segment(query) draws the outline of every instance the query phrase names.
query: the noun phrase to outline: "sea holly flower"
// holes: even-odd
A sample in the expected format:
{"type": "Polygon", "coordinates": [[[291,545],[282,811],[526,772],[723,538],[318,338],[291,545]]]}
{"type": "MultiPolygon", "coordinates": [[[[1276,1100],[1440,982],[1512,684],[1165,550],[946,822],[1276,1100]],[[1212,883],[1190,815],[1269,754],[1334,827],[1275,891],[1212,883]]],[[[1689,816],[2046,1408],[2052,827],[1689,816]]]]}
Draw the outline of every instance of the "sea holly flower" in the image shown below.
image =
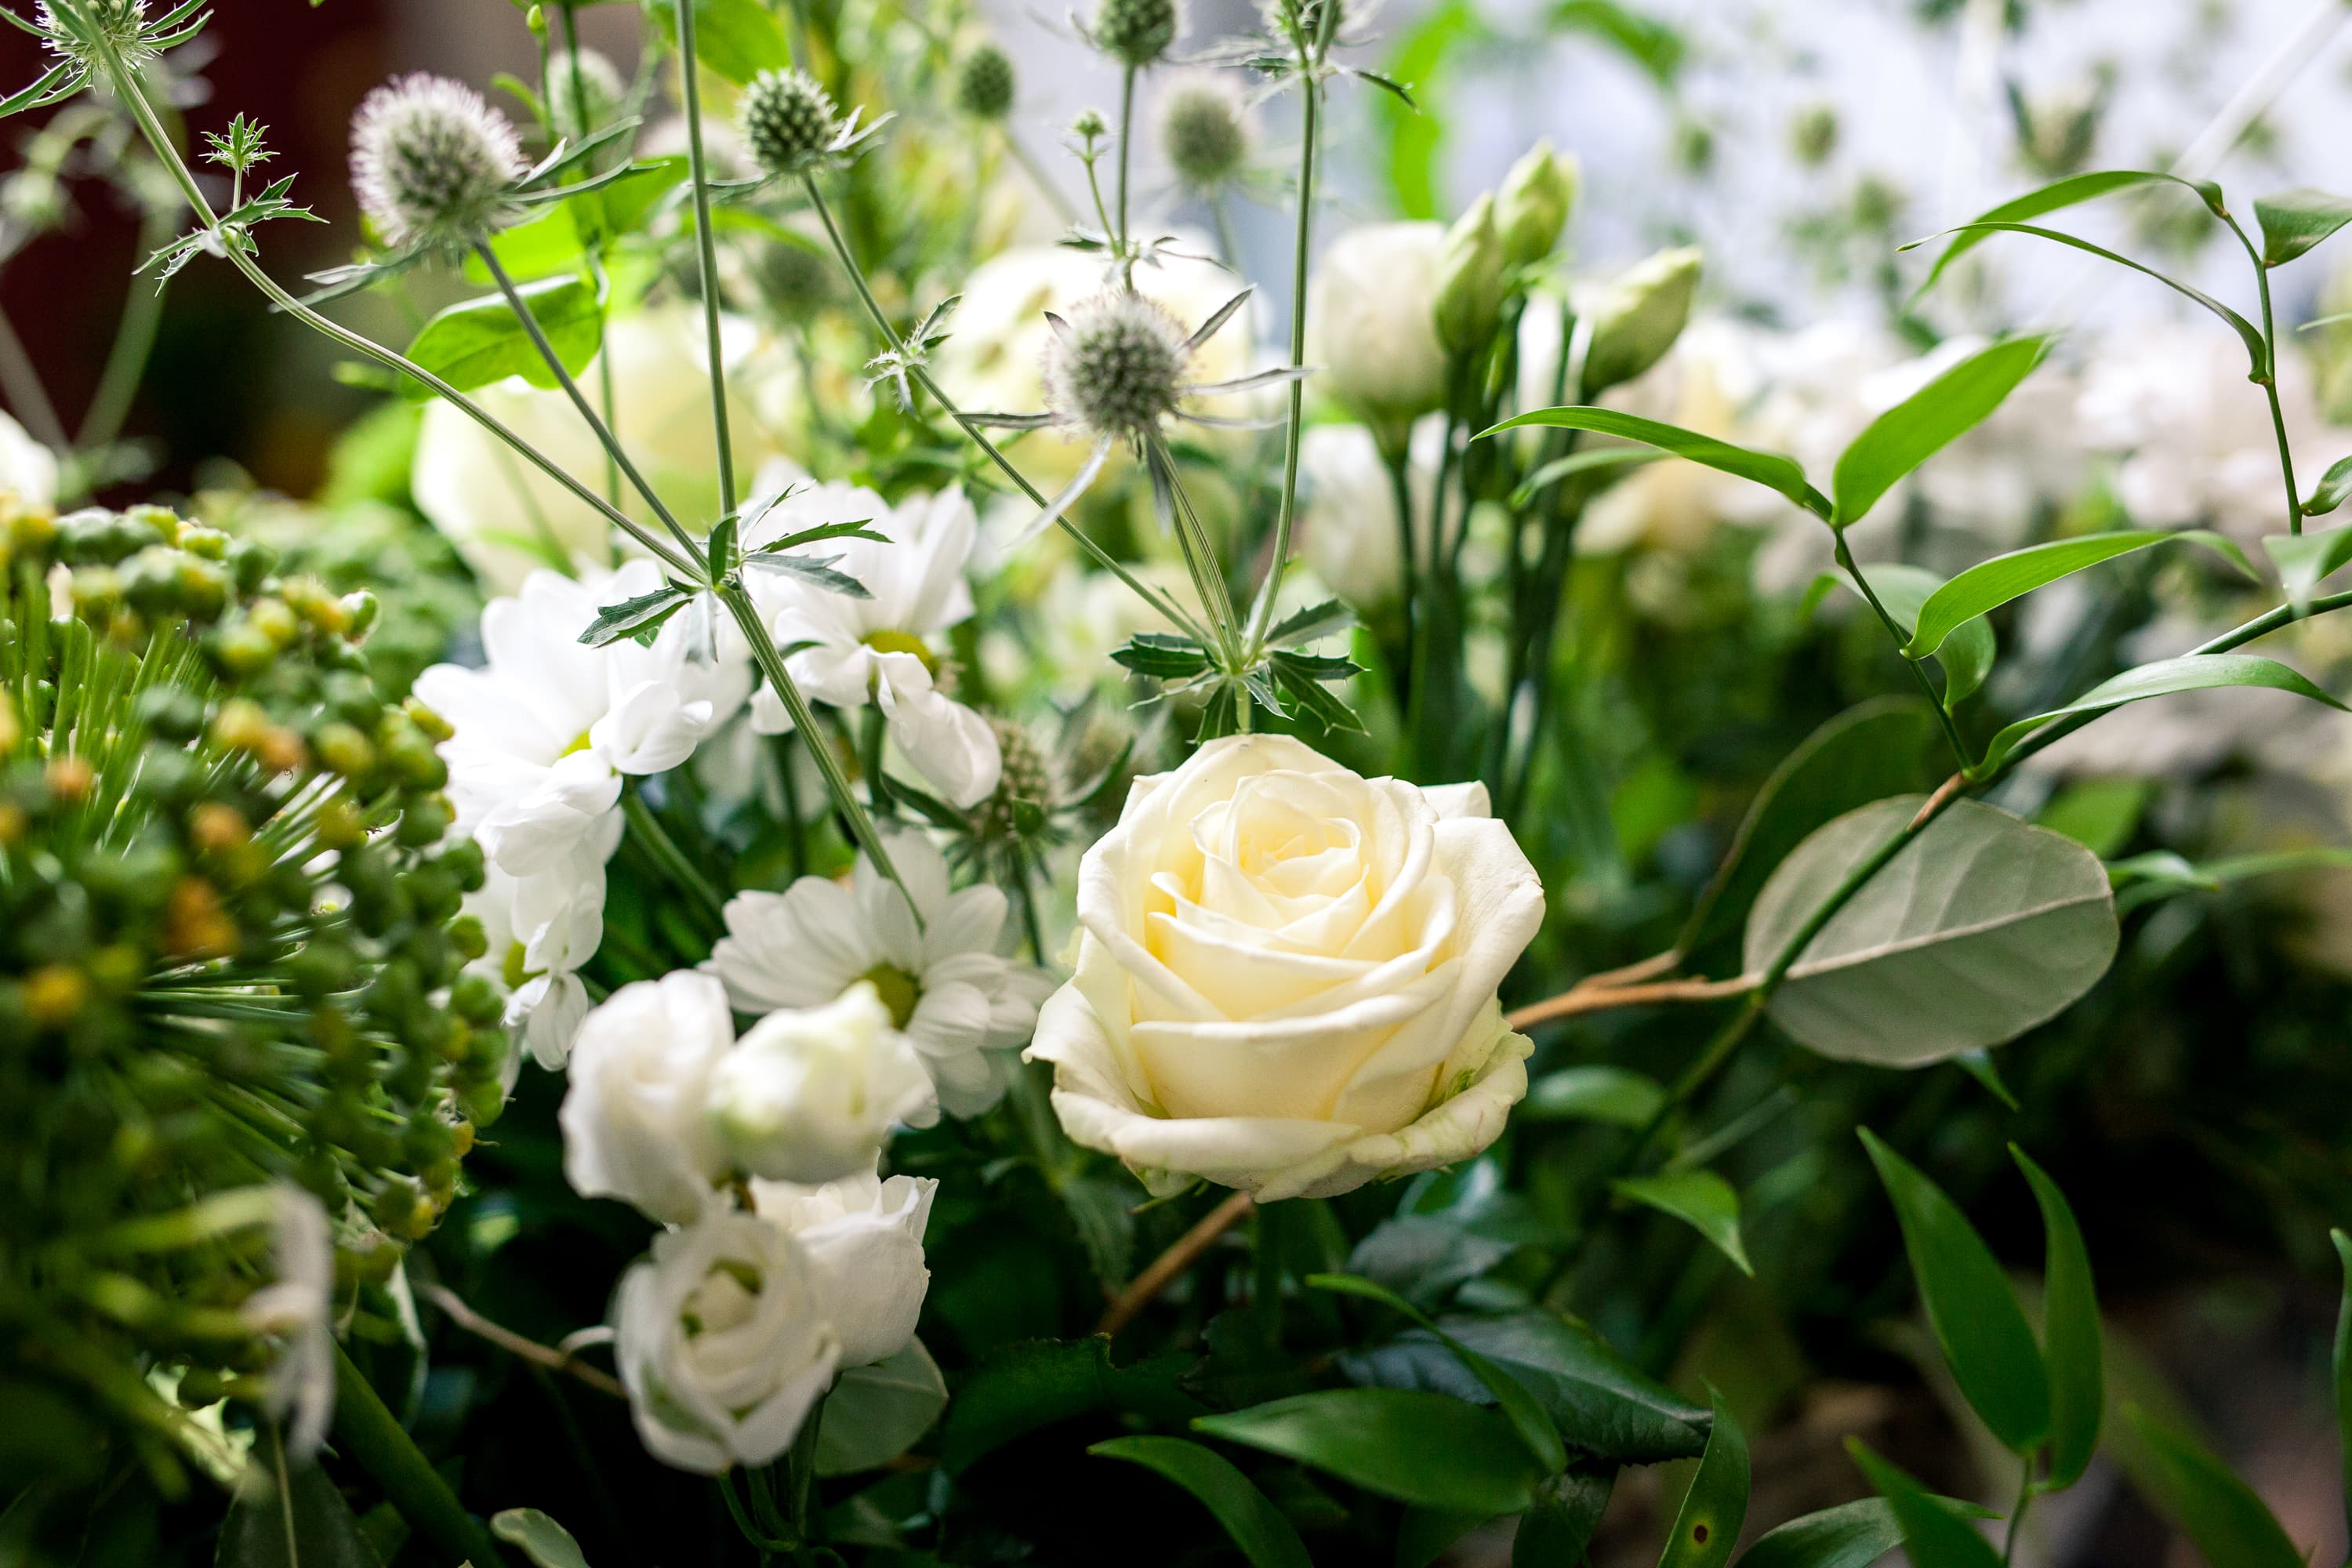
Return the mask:
{"type": "Polygon", "coordinates": [[[416,72],[375,89],[363,100],[352,121],[351,168],[353,189],[363,212],[393,247],[472,245],[510,218],[509,192],[527,169],[515,127],[474,90],[450,79],[416,72]]]}
{"type": "Polygon", "coordinates": [[[31,21],[2,7],[0,18],[39,39],[57,62],[27,87],[0,100],[0,117],[53,105],[84,89],[108,72],[110,65],[132,71],[156,57],[195,37],[209,21],[208,0],[187,0],[150,17],[148,0],[41,0],[31,21]]]}

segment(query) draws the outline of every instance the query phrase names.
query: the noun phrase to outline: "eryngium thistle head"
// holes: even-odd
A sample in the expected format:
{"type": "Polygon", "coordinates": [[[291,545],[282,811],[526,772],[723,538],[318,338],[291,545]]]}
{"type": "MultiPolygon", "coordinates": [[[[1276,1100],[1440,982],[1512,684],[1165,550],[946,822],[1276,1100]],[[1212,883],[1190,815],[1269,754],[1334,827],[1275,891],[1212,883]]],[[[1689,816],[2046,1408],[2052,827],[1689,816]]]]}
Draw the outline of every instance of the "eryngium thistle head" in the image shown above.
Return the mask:
{"type": "Polygon", "coordinates": [[[352,123],[352,178],[359,204],[388,242],[396,247],[422,244],[460,247],[475,243],[497,226],[503,216],[509,186],[527,171],[515,127],[462,82],[417,72],[375,89],[362,103],[352,123]]]}
{"type": "Polygon", "coordinates": [[[1206,71],[1187,75],[1169,88],[1160,104],[1160,127],[1162,151],[1174,173],[1186,186],[1197,191],[1214,191],[1242,174],[1249,154],[1251,135],[1243,95],[1226,77],[1206,71]]]}
{"type": "Polygon", "coordinates": [[[972,837],[984,846],[1009,845],[1024,839],[1051,837],[1049,810],[1054,801],[1055,783],[1049,763],[1024,726],[1003,716],[990,715],[987,721],[998,742],[1003,765],[997,790],[968,815],[972,837]]]}
{"type": "Polygon", "coordinates": [[[109,50],[128,64],[137,64],[155,53],[145,36],[146,0],[80,0],[72,9],[79,21],[69,21],[52,0],[42,0],[38,8],[45,42],[50,50],[91,71],[102,70],[104,63],[89,37],[92,31],[109,50]]]}
{"type": "Polygon", "coordinates": [[[629,88],[610,58],[596,51],[583,48],[572,53],[557,54],[550,59],[542,82],[542,95],[551,124],[558,135],[574,142],[612,122],[627,96],[629,88]]]}
{"type": "Polygon", "coordinates": [[[1044,356],[1044,377],[1048,405],[1061,420],[1092,437],[1141,440],[1177,409],[1191,355],[1186,332],[1169,312],[1130,289],[1112,288],[1074,307],[1054,333],[1044,356]]]}
{"type": "Polygon", "coordinates": [[[793,175],[812,166],[828,149],[838,130],[838,117],[829,95],[810,75],[796,68],[762,70],[743,89],[737,113],[743,139],[759,168],[772,175],[793,175]]]}
{"type": "Polygon", "coordinates": [[[1130,67],[1149,66],[1164,55],[1181,31],[1181,16],[1180,0],[1098,0],[1090,31],[1095,44],[1130,67]]]}
{"type": "Polygon", "coordinates": [[[1016,80],[1014,68],[1009,56],[999,47],[985,42],[973,48],[961,62],[957,83],[957,99],[960,109],[966,114],[985,121],[1002,120],[1011,111],[1015,99],[1016,80]]]}

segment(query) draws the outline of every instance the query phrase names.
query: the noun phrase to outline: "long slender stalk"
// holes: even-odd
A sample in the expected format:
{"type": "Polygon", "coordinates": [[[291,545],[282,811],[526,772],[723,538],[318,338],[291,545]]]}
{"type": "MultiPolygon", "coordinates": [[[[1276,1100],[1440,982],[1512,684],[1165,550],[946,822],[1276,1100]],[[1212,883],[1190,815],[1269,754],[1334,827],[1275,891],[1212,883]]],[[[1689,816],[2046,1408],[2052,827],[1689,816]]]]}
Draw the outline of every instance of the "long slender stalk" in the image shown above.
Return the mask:
{"type": "Polygon", "coordinates": [[[737,503],[731,436],[724,375],[717,263],[697,61],[695,5],[680,3],[677,6],[680,65],[705,321],[722,515],[734,513],[737,503]]]}
{"type": "MultiPolygon", "coordinates": [[[[1294,244],[1292,317],[1289,349],[1291,365],[1295,370],[1304,365],[1307,309],[1307,283],[1310,257],[1322,79],[1310,70],[1302,79],[1302,146],[1294,244]]],[[[1296,377],[1290,382],[1284,476],[1268,569],[1253,614],[1249,637],[1254,647],[1269,627],[1282,574],[1287,563],[1295,519],[1303,430],[1304,381],[1296,377]]],[[[1406,543],[1411,543],[1410,508],[1404,509],[1406,543]]]]}
{"type": "Polygon", "coordinates": [[[1853,555],[1843,530],[1833,530],[1835,559],[1884,626],[1939,721],[1958,765],[1966,769],[1973,761],[1952,717],[1920,661],[1901,654],[1911,635],[1894,619],[1861,571],[1853,555]]]}
{"type": "MultiPolygon", "coordinates": [[[[166,284],[150,286],[144,279],[133,277],[98,386],[88,406],[74,443],[78,449],[88,451],[111,444],[122,430],[155,342],[163,313],[166,284]]],[[[171,240],[173,226],[170,215],[150,206],[142,219],[140,239],[142,255],[152,255],[171,240]]]]}
{"type": "Polygon", "coordinates": [[[1126,285],[1132,288],[1133,257],[1129,242],[1129,183],[1137,68],[1129,63],[1123,69],[1117,174],[1115,243],[1126,285]]]}
{"type": "MultiPolygon", "coordinates": [[[[12,323],[0,312],[0,388],[17,410],[29,431],[43,443],[62,453],[72,444],[48,393],[12,323]]],[[[134,279],[133,289],[142,286],[134,279]]]]}
{"type": "Polygon", "coordinates": [[[623,809],[630,831],[635,833],[655,861],[688,895],[713,923],[724,927],[724,895],[675,842],[639,793],[631,788],[624,790],[623,809]]]}
{"type": "Polygon", "coordinates": [[[2257,258],[2256,270],[2263,331],[2267,360],[2261,384],[2266,396],[2282,470],[2289,533],[2299,535],[2303,529],[2303,512],[2278,387],[2278,354],[2269,270],[2257,258]]]}
{"type": "Polygon", "coordinates": [[[1077,209],[1066,193],[1055,182],[1021,137],[1006,123],[1001,127],[1002,137],[1009,153],[1065,224],[1077,222],[1077,209]]]}
{"type": "Polygon", "coordinates": [[[332,1430],[337,1450],[367,1470],[402,1516],[442,1552],[470,1561],[478,1568],[503,1568],[506,1561],[489,1532],[469,1513],[383,1404],[370,1383],[339,1343],[336,1348],[336,1402],[332,1430]]]}

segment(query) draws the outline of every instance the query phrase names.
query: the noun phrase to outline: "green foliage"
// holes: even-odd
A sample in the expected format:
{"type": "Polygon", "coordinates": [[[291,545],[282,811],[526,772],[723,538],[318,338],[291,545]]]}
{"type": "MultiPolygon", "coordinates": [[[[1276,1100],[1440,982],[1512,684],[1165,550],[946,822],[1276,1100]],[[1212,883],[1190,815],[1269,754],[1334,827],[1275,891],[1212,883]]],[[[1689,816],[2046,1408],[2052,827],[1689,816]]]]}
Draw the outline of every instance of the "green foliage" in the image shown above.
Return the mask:
{"type": "Polygon", "coordinates": [[[572,1534],[548,1514],[533,1509],[509,1509],[494,1515],[490,1522],[494,1535],[519,1547],[536,1568],[589,1568],[583,1554],[572,1534]]]}
{"type": "Polygon", "coordinates": [[[1538,1488],[1533,1504],[1521,1519],[1514,1537],[1512,1568],[1549,1568],[1580,1561],[1604,1515],[1613,1486],[1615,1472],[1584,1473],[1572,1469],[1547,1480],[1538,1488]]]}
{"type": "Polygon", "coordinates": [[[1848,1451],[1888,1504],[1902,1531],[1902,1539],[1916,1568],[1997,1568],[2002,1558],[1975,1528],[1901,1469],[1879,1458],[1858,1440],[1849,1439],[1848,1451]]]}
{"type": "Polygon", "coordinates": [[[2069,176],[1989,209],[1958,231],[1919,287],[1924,294],[1958,258],[1999,229],[1990,226],[2014,224],[2108,195],[2157,183],[2168,182],[2190,190],[2217,216],[2222,209],[2220,187],[2209,182],[2189,180],[2168,174],[2149,171],[2096,171],[2069,176]]]}
{"type": "Polygon", "coordinates": [[[1677,457],[1763,485],[1828,521],[1832,504],[1808,483],[1801,467],[1788,457],[1741,447],[1664,423],[1610,409],[1592,407],[1559,407],[1521,414],[1479,433],[1483,438],[1507,430],[1534,427],[1585,430],[1645,443],[1677,457]]]}
{"type": "MultiPolygon", "coordinates": [[[[789,40],[775,13],[758,0],[693,0],[697,57],[704,66],[738,86],[749,82],[763,69],[790,69],[793,62],[789,40]]],[[[679,36],[676,0],[642,0],[648,28],[658,37],[674,40],[679,36]]]]}
{"type": "Polygon", "coordinates": [[[2053,542],[2013,552],[1970,567],[1930,595],[1918,611],[1912,637],[1901,651],[1914,660],[1933,655],[1968,623],[2029,593],[2104,562],[2160,543],[2174,541],[2199,542],[2224,555],[2252,577],[2257,575],[2236,543],[2206,531],[2126,531],[2053,542]]]}
{"type": "Polygon", "coordinates": [[[1292,1458],[1381,1496],[1434,1509],[1488,1516],[1517,1512],[1529,1506],[1535,1485],[1546,1474],[1507,1419],[1496,1412],[1443,1394],[1397,1388],[1349,1388],[1305,1394],[1224,1415],[1196,1417],[1193,1428],[1222,1440],[1292,1458]]]}
{"type": "Polygon", "coordinates": [[[1988,776],[1998,772],[2021,742],[2045,725],[2066,718],[2100,713],[2114,708],[2156,697],[2225,688],[2258,688],[2287,691],[2342,710],[2345,705],[2294,669],[2261,655],[2226,653],[2177,658],[2143,666],[2115,676],[2065,706],[2015,721],[1996,734],[1980,761],[1970,770],[1972,776],[1988,776]]]}
{"type": "Polygon", "coordinates": [[[940,1371],[919,1338],[895,1354],[875,1364],[849,1369],[843,1373],[824,1405],[814,1461],[818,1475],[842,1475],[877,1468],[902,1456],[930,1430],[948,1404],[948,1391],[940,1371]]]}
{"type": "MultiPolygon", "coordinates": [[[[1906,1542],[1906,1531],[1894,1503],[1882,1497],[1863,1500],[1791,1520],[1766,1533],[1739,1559],[1739,1568],[1870,1568],[1906,1542]]],[[[1947,1511],[1967,1518],[1995,1518],[1989,1509],[1939,1497],[1933,1501],[1947,1511]]]]}
{"type": "Polygon", "coordinates": [[[2126,1405],[2123,1417],[2145,1450],[2150,1501],[2178,1525],[2214,1568],[2294,1568],[2306,1561],[2263,1501],[2201,1444],[2155,1419],[2138,1407],[2126,1405]]]}
{"type": "Polygon", "coordinates": [[[2089,1259],[2079,1225],[2056,1184],[2014,1143],[2010,1153],[2030,1183],[2042,1213],[2045,1234],[2043,1361],[2050,1392],[2051,1425],[2047,1484],[2053,1489],[2068,1488],[2080,1479],[2096,1451],[2105,1406],[2104,1353],[2099,1312],[2089,1259]]]}
{"type": "Polygon", "coordinates": [[[2293,260],[2316,247],[2352,219],[2352,200],[2306,187],[2256,199],[2255,211],[2263,238],[2260,259],[2264,268],[2276,268],[2293,260]]]}
{"type": "Polygon", "coordinates": [[[383,1568],[382,1558],[366,1539],[350,1506],[323,1469],[312,1463],[297,1463],[278,1471],[278,1479],[232,1501],[224,1524],[215,1562],[218,1568],[383,1568]]]}
{"type": "MultiPolygon", "coordinates": [[[[526,328],[501,294],[465,300],[438,313],[421,329],[407,349],[408,358],[463,392],[518,374],[534,385],[551,388],[557,384],[553,371],[541,358],[526,328]]],[[[567,275],[520,285],[517,291],[568,371],[576,376],[594,356],[603,342],[604,299],[594,282],[567,275]]],[[[420,384],[410,383],[411,396],[429,395],[420,384]]]]}
{"type": "Polygon", "coordinates": [[[1087,1453],[1142,1465],[1184,1489],[1210,1510],[1254,1568],[1310,1568],[1310,1559],[1294,1527],[1238,1468],[1207,1447],[1178,1437],[1134,1436],[1097,1443],[1087,1453]]]}
{"type": "Polygon", "coordinates": [[[1747,1514],[1750,1486],[1748,1443],[1744,1432],[1717,1394],[1707,1445],[1696,1472],[1680,1505],[1659,1562],[1659,1568],[1720,1568],[1730,1562],[1747,1514]]]}
{"type": "Polygon", "coordinates": [[[1653,1174],[1613,1179],[1610,1188],[1622,1199],[1645,1205],[1685,1221],[1745,1274],[1753,1277],[1755,1271],[1741,1241],[1739,1225],[1739,1197],[1737,1190],[1715,1172],[1700,1169],[1678,1169],[1653,1174]]]}
{"type": "Polygon", "coordinates": [[[2047,338],[2028,337],[1995,343],[1958,363],[1874,421],[1838,458],[1832,479],[1833,510],[1829,520],[1834,527],[1844,528],[1862,520],[1887,490],[1940,449],[1990,416],[2041,360],[2050,347],[2047,338]]]}

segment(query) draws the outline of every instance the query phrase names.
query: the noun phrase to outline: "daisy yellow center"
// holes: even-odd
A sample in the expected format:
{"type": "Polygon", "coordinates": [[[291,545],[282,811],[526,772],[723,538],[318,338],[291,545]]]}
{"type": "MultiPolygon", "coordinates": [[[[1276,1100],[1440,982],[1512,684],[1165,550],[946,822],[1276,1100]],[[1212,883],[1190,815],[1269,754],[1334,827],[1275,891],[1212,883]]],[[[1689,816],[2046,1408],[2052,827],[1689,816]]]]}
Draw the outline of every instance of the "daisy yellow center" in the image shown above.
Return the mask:
{"type": "Polygon", "coordinates": [[[929,672],[936,676],[940,667],[936,657],[920,638],[909,633],[893,630],[879,630],[866,634],[862,640],[864,645],[880,653],[903,653],[911,655],[919,660],[929,672]]]}
{"type": "Polygon", "coordinates": [[[526,945],[520,942],[512,942],[502,963],[502,978],[509,990],[519,989],[543,972],[531,969],[528,964],[526,945]]]}
{"type": "Polygon", "coordinates": [[[903,1031],[911,1020],[921,994],[919,978],[904,969],[885,963],[875,966],[859,977],[875,985],[878,998],[890,1013],[893,1027],[903,1031]]]}
{"type": "Polygon", "coordinates": [[[560,755],[568,756],[588,751],[592,746],[591,731],[583,729],[560,755]]]}

